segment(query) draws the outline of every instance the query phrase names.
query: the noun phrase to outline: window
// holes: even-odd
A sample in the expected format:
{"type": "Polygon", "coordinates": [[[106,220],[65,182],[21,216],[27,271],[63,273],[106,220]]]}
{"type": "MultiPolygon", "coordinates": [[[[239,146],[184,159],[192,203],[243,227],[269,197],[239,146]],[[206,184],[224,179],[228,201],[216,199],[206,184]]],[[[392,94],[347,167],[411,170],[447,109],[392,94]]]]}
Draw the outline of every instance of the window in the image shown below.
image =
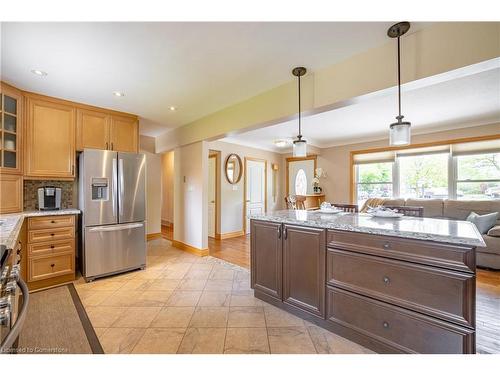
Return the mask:
{"type": "Polygon", "coordinates": [[[295,194],[298,195],[306,195],[307,193],[307,179],[305,171],[303,169],[299,169],[299,170],[296,175],[295,182],[295,194]]]}
{"type": "Polygon", "coordinates": [[[461,155],[455,157],[456,173],[456,193],[457,199],[471,200],[476,199],[500,199],[500,152],[489,153],[470,155],[461,155]]]}
{"type": "Polygon", "coordinates": [[[445,199],[449,197],[448,182],[448,169],[449,153],[438,153],[436,154],[424,154],[398,157],[399,177],[399,192],[398,196],[402,198],[438,198],[445,199]]]}
{"type": "Polygon", "coordinates": [[[379,163],[360,164],[356,166],[357,184],[356,183],[357,204],[361,207],[367,198],[382,197],[393,197],[393,192],[392,171],[394,162],[381,162],[379,163]]]}

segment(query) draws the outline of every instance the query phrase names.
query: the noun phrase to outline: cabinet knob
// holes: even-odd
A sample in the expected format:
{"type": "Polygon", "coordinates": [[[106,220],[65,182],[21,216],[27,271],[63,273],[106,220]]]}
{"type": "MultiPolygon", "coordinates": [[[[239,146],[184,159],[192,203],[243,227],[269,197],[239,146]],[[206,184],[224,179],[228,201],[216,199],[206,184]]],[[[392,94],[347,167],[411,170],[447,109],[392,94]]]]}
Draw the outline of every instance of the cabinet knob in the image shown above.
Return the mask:
{"type": "Polygon", "coordinates": [[[56,234],[52,233],[49,235],[53,236],[56,234]]]}
{"type": "Polygon", "coordinates": [[[51,223],[54,224],[55,222],[55,220],[51,220],[51,223]]]}
{"type": "Polygon", "coordinates": [[[389,249],[391,248],[391,244],[388,242],[387,242],[383,244],[383,248],[385,249],[389,249]]]}
{"type": "Polygon", "coordinates": [[[390,284],[390,278],[386,276],[383,277],[383,281],[386,285],[390,284]]]}
{"type": "Polygon", "coordinates": [[[386,329],[390,328],[389,327],[389,323],[385,321],[383,323],[383,327],[386,329]]]}
{"type": "Polygon", "coordinates": [[[52,249],[56,246],[53,245],[51,245],[50,248],[52,249]]]}
{"type": "Polygon", "coordinates": [[[56,264],[52,263],[51,265],[52,269],[55,265],[56,264]]]}
{"type": "Polygon", "coordinates": [[[107,151],[108,149],[108,142],[105,142],[105,147],[107,151]]]}

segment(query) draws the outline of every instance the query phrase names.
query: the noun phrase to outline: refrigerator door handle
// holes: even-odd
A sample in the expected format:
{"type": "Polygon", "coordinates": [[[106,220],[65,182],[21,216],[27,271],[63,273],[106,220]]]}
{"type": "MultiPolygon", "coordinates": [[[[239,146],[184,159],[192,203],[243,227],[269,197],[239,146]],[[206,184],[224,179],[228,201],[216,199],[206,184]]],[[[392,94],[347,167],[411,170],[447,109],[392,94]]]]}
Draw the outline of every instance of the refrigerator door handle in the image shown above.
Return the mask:
{"type": "Polygon", "coordinates": [[[89,232],[109,232],[123,230],[138,228],[142,227],[145,225],[142,223],[131,223],[133,224],[115,225],[97,227],[93,227],[89,229],[89,232]]]}
{"type": "Polygon", "coordinates": [[[119,214],[121,218],[123,215],[123,211],[124,201],[123,203],[124,195],[124,178],[123,174],[124,172],[123,163],[123,159],[119,157],[119,179],[120,177],[119,185],[120,183],[119,190],[119,214]]]}
{"type": "Polygon", "coordinates": [[[113,190],[112,205],[113,215],[116,219],[117,217],[117,208],[116,210],[117,200],[116,198],[117,194],[117,159],[113,157],[112,162],[112,192],[113,190]]]}

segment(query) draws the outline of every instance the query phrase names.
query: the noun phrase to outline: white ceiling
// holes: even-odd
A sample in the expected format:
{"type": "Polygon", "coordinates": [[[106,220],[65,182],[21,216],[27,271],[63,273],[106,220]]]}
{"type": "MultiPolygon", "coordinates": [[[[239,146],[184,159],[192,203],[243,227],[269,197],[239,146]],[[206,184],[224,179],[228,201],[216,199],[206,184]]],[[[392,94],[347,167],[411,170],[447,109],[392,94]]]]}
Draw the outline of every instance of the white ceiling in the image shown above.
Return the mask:
{"type": "MultiPolygon", "coordinates": [[[[291,68],[302,64],[312,71],[328,66],[355,54],[388,42],[386,31],[391,22],[344,23],[340,22],[315,23],[126,23],[1,23],[1,78],[23,89],[94,105],[138,114],[141,118],[141,134],[155,136],[167,130],[187,123],[291,80],[291,68]],[[33,68],[48,72],[47,77],[39,77],[30,73],[33,68]],[[122,91],[126,95],[120,98],[112,95],[112,91],[122,91]],[[168,109],[174,105],[179,109],[173,112],[168,109]]],[[[428,23],[412,24],[411,33],[429,24],[428,23]]]]}
{"type": "MultiPolygon", "coordinates": [[[[411,121],[413,133],[425,133],[497,122],[500,122],[500,64],[495,60],[496,68],[430,85],[412,89],[407,88],[402,91],[402,113],[407,121],[411,121]]],[[[302,122],[302,134],[308,143],[321,148],[380,139],[389,139],[389,124],[396,121],[397,109],[397,98],[395,90],[388,90],[382,95],[337,109],[305,117],[302,122]]],[[[298,126],[297,119],[225,138],[223,141],[284,153],[290,152],[291,148],[279,148],[274,145],[274,140],[284,138],[292,139],[297,136],[298,126]]]]}

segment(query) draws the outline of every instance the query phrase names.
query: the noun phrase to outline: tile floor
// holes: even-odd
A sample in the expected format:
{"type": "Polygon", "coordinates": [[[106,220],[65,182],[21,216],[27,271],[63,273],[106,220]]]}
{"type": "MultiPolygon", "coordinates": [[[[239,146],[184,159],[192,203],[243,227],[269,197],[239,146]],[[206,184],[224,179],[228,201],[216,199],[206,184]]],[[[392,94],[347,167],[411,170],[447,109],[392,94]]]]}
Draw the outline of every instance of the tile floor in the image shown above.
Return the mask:
{"type": "Polygon", "coordinates": [[[148,242],[147,268],[142,271],[136,271],[87,283],[80,279],[74,283],[103,347],[105,353],[228,353],[371,353],[369,350],[268,304],[253,297],[248,270],[212,257],[198,257],[172,247],[167,239],[160,239],[148,242]]]}

